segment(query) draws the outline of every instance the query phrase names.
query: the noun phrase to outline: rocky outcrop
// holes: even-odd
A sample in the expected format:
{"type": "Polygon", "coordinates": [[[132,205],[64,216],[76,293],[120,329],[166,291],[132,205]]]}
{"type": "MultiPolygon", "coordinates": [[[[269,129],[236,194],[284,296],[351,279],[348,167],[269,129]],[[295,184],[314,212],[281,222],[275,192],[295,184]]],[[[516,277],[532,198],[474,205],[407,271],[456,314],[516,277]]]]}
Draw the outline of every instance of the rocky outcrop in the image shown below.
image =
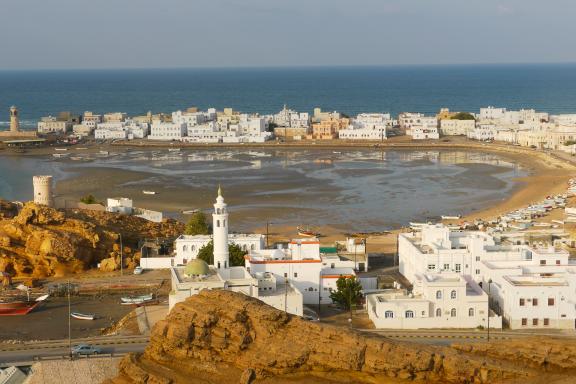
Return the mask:
{"type": "MultiPolygon", "coordinates": [[[[348,329],[310,322],[275,309],[255,299],[234,292],[205,290],[173,308],[168,317],[154,326],[149,344],[143,354],[125,356],[120,366],[120,375],[114,383],[280,383],[284,382],[345,383],[392,383],[410,381],[433,383],[471,383],[516,382],[529,383],[545,371],[539,363],[529,366],[510,357],[485,354],[448,347],[435,347],[396,341],[377,336],[367,336],[348,329]]],[[[546,369],[575,369],[576,363],[567,363],[564,367],[548,365],[546,369]]]]}
{"type": "Polygon", "coordinates": [[[147,237],[172,237],[183,231],[183,225],[172,221],[161,223],[152,223],[140,218],[109,213],[77,210],[61,211],[27,202],[16,216],[0,215],[0,272],[6,272],[14,276],[28,276],[35,277],[60,276],[70,273],[75,273],[94,267],[104,259],[113,259],[106,264],[108,269],[119,267],[120,254],[119,243],[120,233],[123,241],[126,266],[133,266],[136,261],[138,240],[147,237]]]}

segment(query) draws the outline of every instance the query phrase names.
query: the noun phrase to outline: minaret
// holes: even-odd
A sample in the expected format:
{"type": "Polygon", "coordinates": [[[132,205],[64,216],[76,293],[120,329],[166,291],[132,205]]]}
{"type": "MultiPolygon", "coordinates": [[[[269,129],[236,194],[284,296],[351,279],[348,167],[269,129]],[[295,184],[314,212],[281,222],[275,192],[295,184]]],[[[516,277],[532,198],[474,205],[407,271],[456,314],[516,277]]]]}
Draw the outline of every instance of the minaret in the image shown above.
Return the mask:
{"type": "Polygon", "coordinates": [[[10,132],[13,133],[18,133],[19,131],[19,122],[18,111],[16,107],[12,106],[10,109],[10,132]]]}
{"type": "Polygon", "coordinates": [[[228,233],[228,218],[227,205],[224,200],[220,186],[219,185],[217,199],[214,205],[213,222],[213,234],[214,266],[219,269],[229,267],[228,233]]]}

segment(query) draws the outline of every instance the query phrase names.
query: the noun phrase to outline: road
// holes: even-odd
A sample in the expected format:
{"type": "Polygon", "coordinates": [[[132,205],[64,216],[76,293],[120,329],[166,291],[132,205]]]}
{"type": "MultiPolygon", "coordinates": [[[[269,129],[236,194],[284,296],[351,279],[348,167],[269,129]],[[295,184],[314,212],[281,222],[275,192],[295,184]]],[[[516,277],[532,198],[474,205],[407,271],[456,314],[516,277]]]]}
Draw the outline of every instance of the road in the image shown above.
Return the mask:
{"type": "MultiPolygon", "coordinates": [[[[57,340],[45,342],[33,342],[22,344],[18,344],[8,345],[4,344],[0,345],[0,367],[6,366],[16,362],[31,362],[42,358],[47,359],[51,358],[66,357],[69,355],[69,348],[67,340],[57,340]]],[[[131,352],[142,352],[146,346],[148,341],[146,337],[132,337],[128,338],[116,337],[99,337],[101,338],[83,339],[78,339],[72,340],[72,346],[83,343],[90,344],[102,348],[102,355],[108,357],[111,355],[122,355],[131,352]]]]}

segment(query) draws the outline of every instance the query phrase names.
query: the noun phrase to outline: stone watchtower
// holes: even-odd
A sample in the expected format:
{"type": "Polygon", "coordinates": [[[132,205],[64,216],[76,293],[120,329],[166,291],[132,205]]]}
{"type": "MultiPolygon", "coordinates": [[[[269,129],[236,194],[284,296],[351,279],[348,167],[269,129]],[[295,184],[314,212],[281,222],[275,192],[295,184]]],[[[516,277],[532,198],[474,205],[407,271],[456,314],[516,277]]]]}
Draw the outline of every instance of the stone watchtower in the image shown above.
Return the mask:
{"type": "Polygon", "coordinates": [[[228,217],[227,206],[222,195],[221,187],[218,188],[218,196],[214,205],[213,222],[213,248],[214,266],[219,269],[224,268],[224,269],[229,268],[228,232],[228,217]]]}
{"type": "Polygon", "coordinates": [[[19,119],[17,107],[13,106],[10,109],[10,132],[13,133],[18,133],[19,131],[19,119]]]}
{"type": "Polygon", "coordinates": [[[49,207],[53,207],[52,182],[52,176],[33,176],[34,198],[34,203],[40,205],[44,205],[49,207]]]}

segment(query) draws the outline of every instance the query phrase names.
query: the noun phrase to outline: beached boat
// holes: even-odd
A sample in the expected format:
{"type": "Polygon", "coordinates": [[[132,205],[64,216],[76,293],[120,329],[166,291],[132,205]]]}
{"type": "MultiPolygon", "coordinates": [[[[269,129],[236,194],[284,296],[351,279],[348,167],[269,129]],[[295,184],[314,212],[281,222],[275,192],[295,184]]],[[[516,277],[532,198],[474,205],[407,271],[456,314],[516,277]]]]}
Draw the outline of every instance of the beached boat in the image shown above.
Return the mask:
{"type": "Polygon", "coordinates": [[[308,228],[306,229],[300,228],[302,227],[297,227],[298,235],[304,237],[316,237],[320,235],[320,234],[310,230],[308,228]]]}
{"type": "Polygon", "coordinates": [[[424,227],[422,226],[426,225],[426,223],[414,222],[409,222],[409,225],[412,227],[424,227]]]}
{"type": "Polygon", "coordinates": [[[181,149],[179,148],[169,148],[168,151],[171,152],[180,152],[181,149]]]}
{"type": "Polygon", "coordinates": [[[154,191],[145,190],[141,191],[144,193],[142,194],[151,195],[155,195],[158,193],[154,191]]]}
{"type": "Polygon", "coordinates": [[[441,218],[443,220],[457,220],[461,219],[461,215],[450,216],[448,215],[442,215],[441,218]]]}
{"type": "Polygon", "coordinates": [[[131,296],[127,297],[123,297],[122,296],[121,301],[123,305],[139,305],[153,300],[154,299],[152,294],[147,294],[149,295],[131,296]]]}
{"type": "Polygon", "coordinates": [[[0,302],[0,316],[20,315],[24,315],[30,312],[47,299],[49,295],[44,295],[39,297],[32,301],[14,301],[0,302]]]}
{"type": "Polygon", "coordinates": [[[199,212],[199,209],[194,209],[190,210],[183,210],[182,213],[183,214],[187,215],[194,214],[199,212]]]}
{"type": "Polygon", "coordinates": [[[84,314],[76,312],[72,312],[71,315],[73,318],[81,320],[93,320],[95,319],[95,315],[93,314],[84,314]]]}

